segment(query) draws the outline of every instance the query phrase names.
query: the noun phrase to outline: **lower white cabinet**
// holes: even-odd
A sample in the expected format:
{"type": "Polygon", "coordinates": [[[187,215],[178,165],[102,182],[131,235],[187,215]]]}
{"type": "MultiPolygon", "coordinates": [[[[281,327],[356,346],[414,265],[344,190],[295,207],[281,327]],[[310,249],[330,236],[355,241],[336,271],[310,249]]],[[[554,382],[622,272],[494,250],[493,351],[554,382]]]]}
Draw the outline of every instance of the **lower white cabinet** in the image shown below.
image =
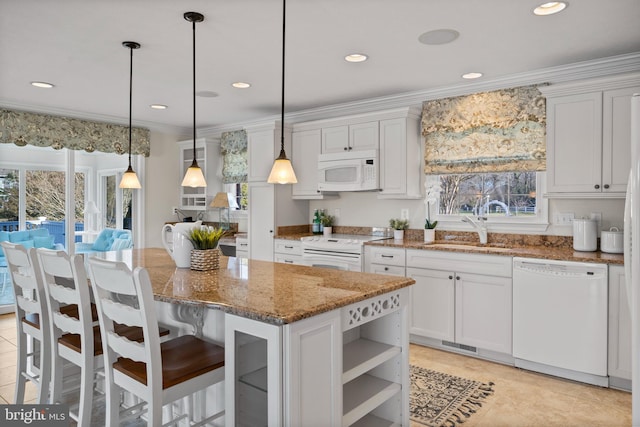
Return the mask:
{"type": "Polygon", "coordinates": [[[408,249],[406,253],[407,276],[412,278],[417,282],[411,289],[411,312],[410,333],[414,336],[444,341],[446,343],[472,347],[512,355],[512,258],[504,256],[464,254],[460,253],[416,250],[408,249]]]}
{"type": "Polygon", "coordinates": [[[249,243],[248,238],[241,237],[237,237],[236,240],[236,257],[241,258],[249,258],[249,243]]]}
{"type": "Polygon", "coordinates": [[[396,248],[369,246],[365,246],[365,271],[370,273],[391,275],[398,276],[405,276],[405,248],[396,248]]]}
{"type": "Polygon", "coordinates": [[[302,250],[300,241],[284,239],[275,239],[275,248],[274,261],[277,262],[291,264],[302,265],[302,250]]]}
{"type": "Polygon", "coordinates": [[[608,345],[608,374],[610,378],[610,386],[619,388],[630,389],[632,376],[631,319],[625,282],[624,267],[616,265],[609,265],[609,328],[608,332],[609,336],[608,345]]]}

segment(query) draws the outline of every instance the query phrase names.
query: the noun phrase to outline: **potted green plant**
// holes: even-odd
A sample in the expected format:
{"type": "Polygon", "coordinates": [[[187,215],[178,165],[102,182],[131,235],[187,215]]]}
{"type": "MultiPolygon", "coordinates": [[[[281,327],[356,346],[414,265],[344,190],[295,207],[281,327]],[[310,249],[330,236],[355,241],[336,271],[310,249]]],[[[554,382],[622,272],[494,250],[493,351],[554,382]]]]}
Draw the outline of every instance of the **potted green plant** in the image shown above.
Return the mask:
{"type": "Polygon", "coordinates": [[[218,245],[219,241],[226,233],[225,229],[208,226],[195,227],[190,230],[187,237],[194,247],[191,251],[190,265],[190,269],[203,271],[217,269],[219,266],[219,254],[218,245]]]}
{"type": "Polygon", "coordinates": [[[326,215],[321,216],[321,223],[323,226],[323,232],[324,236],[331,236],[332,232],[332,228],[335,218],[334,216],[324,214],[326,215]]]}
{"type": "Polygon", "coordinates": [[[399,219],[392,219],[389,221],[390,227],[394,229],[394,239],[398,240],[402,240],[404,236],[404,230],[408,229],[409,224],[409,220],[399,219]]]}
{"type": "Polygon", "coordinates": [[[424,242],[427,243],[431,243],[435,241],[435,229],[437,225],[438,221],[435,221],[431,222],[428,218],[425,220],[424,233],[424,242]]]}
{"type": "Polygon", "coordinates": [[[437,220],[433,221],[430,220],[430,206],[438,201],[442,188],[438,182],[430,182],[432,183],[425,182],[426,190],[426,196],[425,200],[426,210],[426,217],[424,231],[424,243],[431,243],[435,241],[435,229],[437,225],[438,221],[437,220]]]}

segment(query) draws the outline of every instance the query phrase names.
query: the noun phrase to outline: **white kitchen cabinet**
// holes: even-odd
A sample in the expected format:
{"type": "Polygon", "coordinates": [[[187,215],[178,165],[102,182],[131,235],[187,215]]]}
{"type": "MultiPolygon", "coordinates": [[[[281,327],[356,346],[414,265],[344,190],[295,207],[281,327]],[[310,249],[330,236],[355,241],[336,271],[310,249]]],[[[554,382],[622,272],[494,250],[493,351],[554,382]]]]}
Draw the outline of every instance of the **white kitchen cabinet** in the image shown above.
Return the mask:
{"type": "Polygon", "coordinates": [[[370,121],[372,122],[358,123],[339,126],[323,127],[321,131],[321,151],[323,154],[350,151],[373,150],[378,150],[379,146],[379,134],[378,121],[370,121]]]}
{"type": "MultiPolygon", "coordinates": [[[[308,202],[291,199],[291,185],[271,184],[266,182],[275,158],[280,150],[280,122],[269,122],[246,128],[248,140],[249,174],[248,199],[249,207],[248,224],[249,258],[270,261],[274,261],[274,235],[278,226],[308,224],[308,202]]],[[[285,127],[285,150],[290,153],[291,130],[285,127]]]]}
{"type": "Polygon", "coordinates": [[[292,199],[323,199],[336,197],[338,193],[330,192],[323,192],[318,190],[318,156],[321,150],[321,129],[316,129],[296,131],[294,125],[294,131],[292,134],[292,147],[290,156],[292,163],[298,182],[292,185],[292,199]]]}
{"type": "MultiPolygon", "coordinates": [[[[179,187],[179,209],[188,210],[206,210],[210,201],[221,188],[221,179],[216,180],[215,175],[219,165],[220,151],[219,145],[212,141],[202,138],[196,139],[196,159],[199,166],[202,170],[208,187],[179,187]]],[[[187,169],[191,166],[194,157],[193,146],[193,140],[178,142],[180,154],[180,181],[181,183],[187,169]]]]}
{"type": "Polygon", "coordinates": [[[422,180],[424,174],[422,168],[423,160],[421,154],[421,149],[419,123],[420,118],[419,111],[411,109],[402,112],[403,117],[381,120],[379,124],[380,134],[380,186],[381,190],[378,194],[378,198],[395,199],[422,198],[422,180]]]}
{"type": "Polygon", "coordinates": [[[302,265],[302,249],[300,240],[280,239],[275,239],[275,252],[274,261],[277,262],[291,264],[302,265]]]}
{"type": "Polygon", "coordinates": [[[539,87],[541,91],[547,98],[547,192],[550,197],[624,197],[629,167],[630,139],[630,98],[633,93],[640,91],[640,73],[607,78],[539,87]]]}
{"type": "Polygon", "coordinates": [[[610,386],[630,390],[632,375],[631,324],[631,319],[626,288],[624,270],[624,266],[609,265],[609,317],[608,334],[609,338],[608,343],[608,374],[610,378],[610,386]]]}
{"type": "Polygon", "coordinates": [[[365,245],[364,252],[365,271],[370,273],[383,274],[398,276],[405,276],[405,248],[395,248],[365,245]]]}
{"type": "Polygon", "coordinates": [[[453,343],[464,348],[471,347],[510,355],[512,339],[511,333],[512,317],[511,313],[512,301],[512,257],[493,255],[482,255],[407,249],[406,254],[407,276],[417,281],[412,288],[410,333],[415,336],[442,341],[444,345],[453,343]]]}

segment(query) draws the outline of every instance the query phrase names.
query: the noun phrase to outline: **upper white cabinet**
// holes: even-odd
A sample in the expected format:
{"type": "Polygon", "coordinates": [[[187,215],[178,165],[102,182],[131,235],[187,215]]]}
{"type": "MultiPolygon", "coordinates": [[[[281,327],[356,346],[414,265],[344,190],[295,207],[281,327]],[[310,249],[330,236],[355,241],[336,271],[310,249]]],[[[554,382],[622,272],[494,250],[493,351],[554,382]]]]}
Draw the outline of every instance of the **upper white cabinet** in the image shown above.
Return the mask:
{"type": "Polygon", "coordinates": [[[381,198],[422,198],[422,178],[424,174],[422,170],[422,164],[421,147],[419,135],[419,111],[409,111],[405,117],[401,117],[383,120],[379,121],[380,139],[380,183],[381,191],[377,197],[381,198]]]}
{"type": "Polygon", "coordinates": [[[298,183],[292,185],[292,197],[295,199],[323,199],[329,197],[335,197],[336,193],[324,192],[318,191],[318,158],[321,148],[321,129],[312,129],[308,130],[294,131],[292,135],[292,147],[290,156],[298,183]]]}
{"type": "Polygon", "coordinates": [[[379,146],[379,137],[378,120],[369,122],[322,128],[321,135],[321,142],[322,140],[321,151],[323,154],[349,151],[372,150],[377,150],[379,146]]]}
{"type": "Polygon", "coordinates": [[[336,196],[336,193],[318,192],[317,163],[319,154],[344,152],[375,149],[379,151],[379,167],[380,187],[379,198],[398,199],[422,198],[422,153],[419,128],[420,108],[400,108],[396,109],[362,115],[294,124],[293,130],[291,158],[299,182],[292,187],[292,195],[294,199],[319,199],[336,196]]]}
{"type": "MultiPolygon", "coordinates": [[[[180,196],[179,203],[179,208],[186,210],[206,210],[208,205],[207,201],[213,197],[221,187],[221,180],[217,180],[215,175],[219,165],[220,151],[218,144],[208,139],[200,138],[196,140],[196,151],[195,155],[199,166],[202,170],[207,182],[207,187],[199,187],[195,188],[179,186],[179,192],[180,196]]],[[[180,181],[181,183],[187,169],[191,166],[194,157],[193,146],[193,140],[187,140],[178,142],[180,153],[180,181]]]]}
{"type": "Polygon", "coordinates": [[[630,96],[640,91],[640,74],[636,74],[617,76],[608,78],[540,87],[541,92],[547,97],[547,191],[549,196],[574,197],[624,197],[630,163],[630,96]]]}

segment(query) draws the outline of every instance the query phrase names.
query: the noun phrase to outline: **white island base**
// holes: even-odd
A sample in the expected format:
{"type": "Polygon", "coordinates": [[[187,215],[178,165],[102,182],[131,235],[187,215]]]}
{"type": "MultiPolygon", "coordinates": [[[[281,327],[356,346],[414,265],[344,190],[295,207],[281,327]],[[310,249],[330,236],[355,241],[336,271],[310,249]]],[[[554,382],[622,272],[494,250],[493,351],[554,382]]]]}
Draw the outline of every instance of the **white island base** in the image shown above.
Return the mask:
{"type": "Polygon", "coordinates": [[[275,325],[230,314],[224,315],[226,361],[225,400],[225,425],[233,426],[409,426],[408,288],[403,288],[289,324],[275,325]]]}

